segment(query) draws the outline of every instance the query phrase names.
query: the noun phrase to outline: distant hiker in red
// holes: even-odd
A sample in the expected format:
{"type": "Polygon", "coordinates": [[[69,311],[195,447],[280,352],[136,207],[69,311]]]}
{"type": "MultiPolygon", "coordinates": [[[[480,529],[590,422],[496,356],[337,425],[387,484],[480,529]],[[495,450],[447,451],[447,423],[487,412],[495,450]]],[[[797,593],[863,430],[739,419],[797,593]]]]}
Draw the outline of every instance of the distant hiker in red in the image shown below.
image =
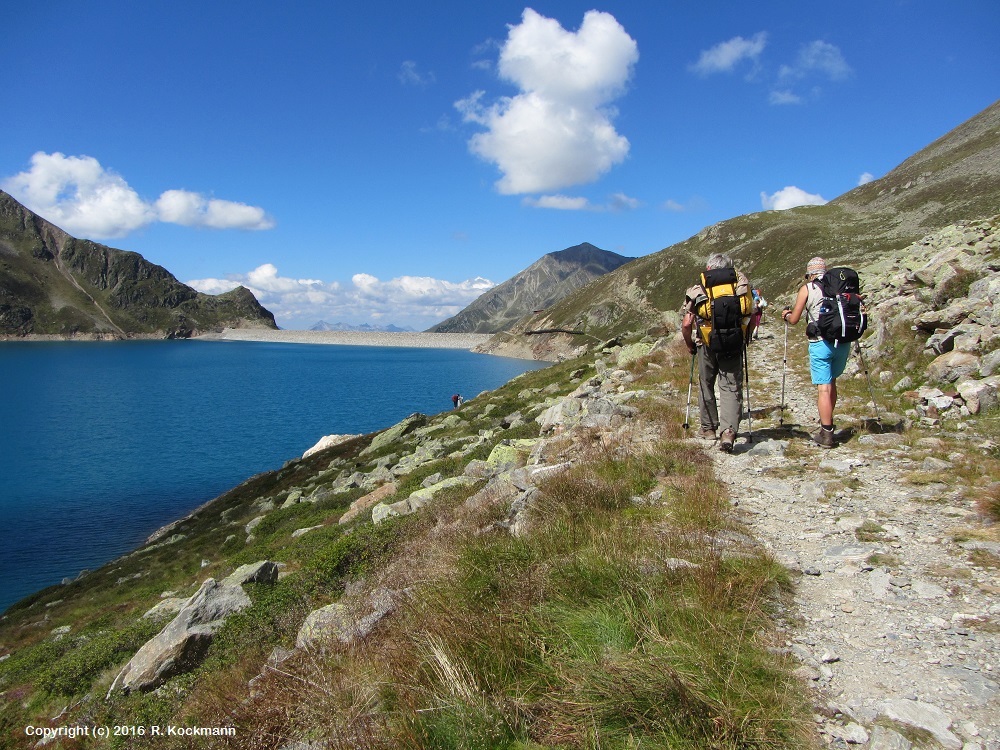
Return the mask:
{"type": "Polygon", "coordinates": [[[452,397],[453,404],[453,408],[458,408],[459,404],[459,402],[461,398],[459,394],[454,394],[452,397]]]}

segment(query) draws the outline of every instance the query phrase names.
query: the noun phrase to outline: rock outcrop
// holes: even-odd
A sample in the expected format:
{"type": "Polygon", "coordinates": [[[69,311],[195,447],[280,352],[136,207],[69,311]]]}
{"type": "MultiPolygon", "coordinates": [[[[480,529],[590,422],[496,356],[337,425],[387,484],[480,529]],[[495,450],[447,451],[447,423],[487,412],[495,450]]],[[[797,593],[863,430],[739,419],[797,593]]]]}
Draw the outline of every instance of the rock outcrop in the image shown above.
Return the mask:
{"type": "Polygon", "coordinates": [[[121,689],[125,692],[154,690],[172,677],[189,671],[202,662],[215,635],[228,616],[249,607],[252,602],[241,586],[246,583],[271,583],[276,580],[278,571],[276,563],[264,561],[242,566],[220,582],[209,577],[183,606],[174,618],[159,634],[142,646],[129,662],[120,677],[121,689]]]}
{"type": "Polygon", "coordinates": [[[922,372],[880,373],[881,379],[900,392],[905,392],[915,405],[908,415],[912,420],[927,420],[932,424],[949,413],[967,417],[997,404],[1000,376],[994,373],[1000,363],[1000,215],[985,220],[961,222],[929,235],[892,256],[862,269],[873,331],[862,344],[874,359],[889,348],[890,340],[907,334],[922,342],[927,361],[922,372]],[[925,387],[915,388],[916,381],[926,381],[925,387]]]}

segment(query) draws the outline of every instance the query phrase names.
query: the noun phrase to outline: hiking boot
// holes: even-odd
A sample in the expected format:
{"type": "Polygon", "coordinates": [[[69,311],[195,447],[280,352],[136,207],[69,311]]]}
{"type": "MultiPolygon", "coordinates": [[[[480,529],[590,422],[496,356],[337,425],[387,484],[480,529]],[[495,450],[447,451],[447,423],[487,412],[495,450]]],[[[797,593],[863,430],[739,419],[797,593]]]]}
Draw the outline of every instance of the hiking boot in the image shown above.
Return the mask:
{"type": "Polygon", "coordinates": [[[727,429],[722,434],[720,441],[720,448],[723,452],[730,453],[732,452],[736,436],[735,432],[731,429],[727,429]]]}
{"type": "Polygon", "coordinates": [[[821,447],[829,449],[835,447],[835,440],[833,431],[827,430],[821,427],[813,436],[814,442],[821,447]]]}
{"type": "Polygon", "coordinates": [[[698,433],[697,437],[701,439],[715,441],[717,438],[716,432],[714,429],[702,428],[698,433]]]}

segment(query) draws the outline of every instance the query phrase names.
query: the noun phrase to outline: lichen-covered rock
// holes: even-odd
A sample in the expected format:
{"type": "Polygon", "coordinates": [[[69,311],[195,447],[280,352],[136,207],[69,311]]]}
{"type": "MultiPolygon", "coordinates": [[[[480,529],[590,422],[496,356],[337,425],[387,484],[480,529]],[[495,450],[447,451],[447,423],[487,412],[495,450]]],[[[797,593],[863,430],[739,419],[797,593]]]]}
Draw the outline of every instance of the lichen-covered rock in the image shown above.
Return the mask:
{"type": "Polygon", "coordinates": [[[618,352],[617,357],[617,365],[622,366],[628,363],[649,355],[653,349],[654,343],[640,342],[622,347],[618,352]]]}

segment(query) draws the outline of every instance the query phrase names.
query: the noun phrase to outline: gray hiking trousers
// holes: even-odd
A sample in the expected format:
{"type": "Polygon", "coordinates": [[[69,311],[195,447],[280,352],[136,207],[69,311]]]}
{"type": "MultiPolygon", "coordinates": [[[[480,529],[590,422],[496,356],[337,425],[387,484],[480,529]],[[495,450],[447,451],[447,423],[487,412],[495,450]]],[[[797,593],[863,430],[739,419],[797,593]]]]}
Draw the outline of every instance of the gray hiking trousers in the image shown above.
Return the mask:
{"type": "Polygon", "coordinates": [[[738,433],[743,401],[742,385],[743,377],[743,354],[742,349],[733,355],[718,356],[708,350],[707,346],[698,346],[699,381],[699,399],[701,426],[704,430],[718,429],[720,433],[731,428],[734,433],[738,433]],[[716,394],[716,386],[718,386],[718,400],[716,394]]]}

